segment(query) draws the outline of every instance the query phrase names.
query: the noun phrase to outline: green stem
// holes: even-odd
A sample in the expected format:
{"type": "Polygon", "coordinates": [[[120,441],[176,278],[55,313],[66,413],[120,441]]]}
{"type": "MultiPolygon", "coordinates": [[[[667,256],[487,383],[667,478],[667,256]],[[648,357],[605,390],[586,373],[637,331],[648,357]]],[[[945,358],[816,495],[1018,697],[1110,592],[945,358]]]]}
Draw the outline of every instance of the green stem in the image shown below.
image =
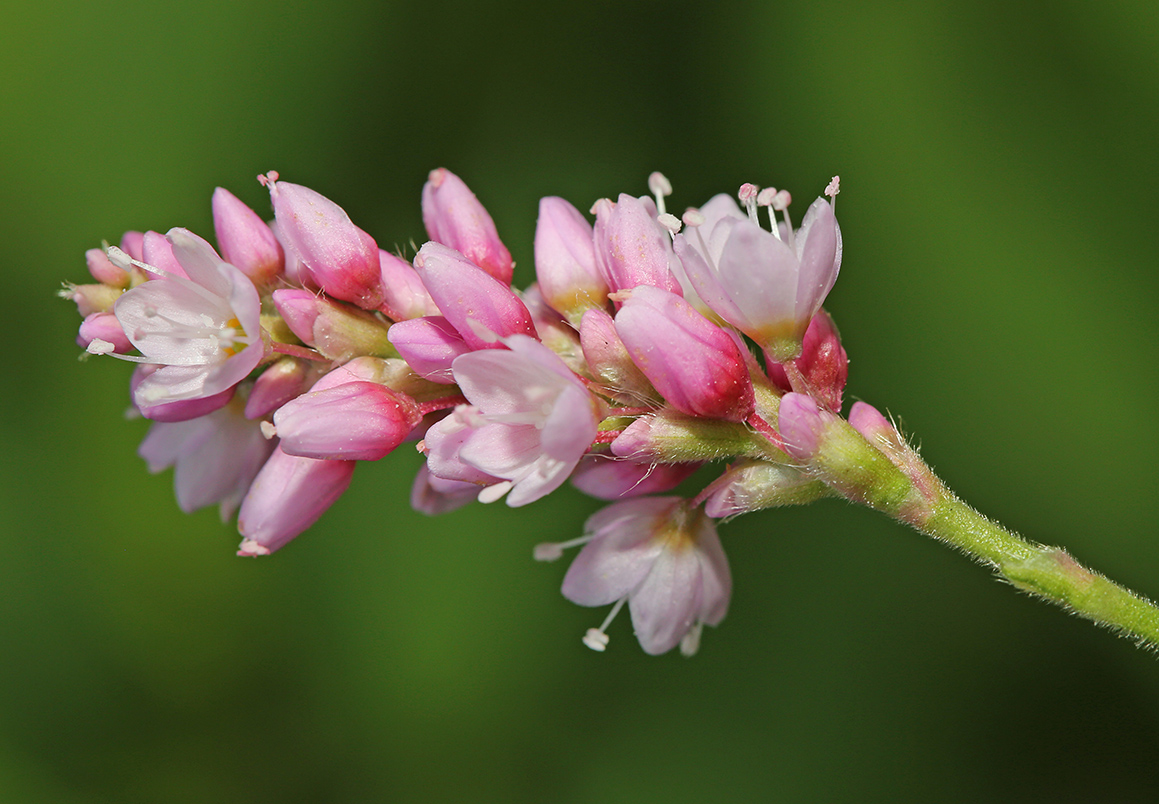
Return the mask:
{"type": "Polygon", "coordinates": [[[1130,638],[1152,650],[1159,648],[1159,608],[1154,603],[1076,562],[1065,550],[1028,541],[976,512],[951,493],[917,454],[896,432],[883,433],[872,443],[861,436],[846,421],[826,414],[819,447],[809,462],[809,471],[843,496],[881,511],[931,537],[948,543],[977,560],[992,567],[997,574],[1021,590],[1051,602],[1130,638]]]}

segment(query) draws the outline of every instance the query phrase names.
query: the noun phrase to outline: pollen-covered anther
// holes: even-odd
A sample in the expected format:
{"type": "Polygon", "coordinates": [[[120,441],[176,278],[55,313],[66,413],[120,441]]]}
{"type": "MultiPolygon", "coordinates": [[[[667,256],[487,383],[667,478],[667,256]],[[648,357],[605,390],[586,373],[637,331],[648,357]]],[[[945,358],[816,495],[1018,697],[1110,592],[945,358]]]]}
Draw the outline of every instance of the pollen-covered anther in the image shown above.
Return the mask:
{"type": "Polygon", "coordinates": [[[757,185],[745,182],[739,189],[737,196],[746,209],[750,220],[754,223],[758,223],[757,214],[757,199],[759,195],[760,189],[757,185]]]}

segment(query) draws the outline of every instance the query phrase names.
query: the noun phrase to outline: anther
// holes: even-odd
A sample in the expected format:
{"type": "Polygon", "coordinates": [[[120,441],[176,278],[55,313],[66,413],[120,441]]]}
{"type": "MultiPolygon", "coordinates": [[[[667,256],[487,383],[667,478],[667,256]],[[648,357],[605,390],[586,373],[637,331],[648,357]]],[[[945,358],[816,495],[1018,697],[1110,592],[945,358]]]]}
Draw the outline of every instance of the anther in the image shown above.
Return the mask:
{"type": "Polygon", "coordinates": [[[691,227],[697,227],[703,225],[707,219],[699,209],[693,208],[689,208],[682,217],[684,225],[691,227]]]}
{"type": "Polygon", "coordinates": [[[657,222],[671,234],[669,235],[674,235],[679,232],[682,225],[681,221],[676,216],[665,212],[658,215],[657,222]]]}
{"type": "Polygon", "coordinates": [[[747,182],[742,184],[738,191],[738,198],[746,208],[750,219],[754,223],[758,223],[756,208],[756,199],[759,193],[759,188],[755,185],[747,182]]]}
{"type": "Polygon", "coordinates": [[[652,172],[648,179],[648,185],[655,198],[657,209],[660,214],[664,214],[666,210],[664,198],[672,194],[672,188],[670,183],[666,177],[660,172],[652,172]]]}

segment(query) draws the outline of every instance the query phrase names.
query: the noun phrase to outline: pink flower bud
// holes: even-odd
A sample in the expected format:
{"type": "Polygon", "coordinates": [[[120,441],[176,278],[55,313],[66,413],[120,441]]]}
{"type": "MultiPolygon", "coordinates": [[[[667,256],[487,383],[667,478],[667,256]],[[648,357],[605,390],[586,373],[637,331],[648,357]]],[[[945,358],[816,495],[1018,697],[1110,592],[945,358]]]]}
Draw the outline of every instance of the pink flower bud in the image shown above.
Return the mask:
{"type": "Polygon", "coordinates": [[[647,378],[633,362],[618,334],[612,317],[602,309],[590,309],[583,316],[580,327],[581,346],[590,371],[597,380],[615,394],[617,399],[629,404],[659,403],[659,396],[647,378]]]}
{"type": "Polygon", "coordinates": [[[473,263],[503,284],[510,285],[514,266],[510,253],[499,238],[493,220],[474,194],[458,176],[442,167],[431,172],[422,192],[422,210],[424,225],[431,240],[458,251],[473,263]]]}
{"type": "Polygon", "coordinates": [[[86,262],[90,275],[100,283],[106,285],[117,288],[127,288],[130,282],[130,275],[127,270],[112,263],[103,249],[94,248],[86,251],[86,262]]]}
{"type": "MultiPolygon", "coordinates": [[[[814,398],[831,411],[839,411],[842,403],[842,395],[848,376],[848,357],[841,343],[840,336],[830,316],[821,309],[812,319],[802,341],[802,354],[793,360],[806,380],[814,398]]],[[[776,362],[774,357],[767,356],[768,375],[782,391],[791,391],[792,387],[783,367],[776,362]]]]}
{"type": "MultiPolygon", "coordinates": [[[[143,234],[142,255],[142,261],[169,274],[180,277],[187,277],[187,273],[173,252],[173,245],[166,236],[154,231],[148,231],[143,234]]],[[[153,274],[146,274],[146,278],[151,279],[159,278],[153,274]]]]}
{"type": "Polygon", "coordinates": [[[449,321],[472,349],[500,348],[498,339],[520,333],[534,338],[536,331],[529,311],[509,287],[486,273],[457,251],[437,243],[427,242],[415,257],[414,267],[445,318],[449,321]]]}
{"type": "Polygon", "coordinates": [[[849,423],[855,430],[872,443],[891,442],[900,442],[900,438],[895,428],[876,408],[862,401],[853,403],[848,419],[849,423]]]}
{"type": "Polygon", "coordinates": [[[739,421],[747,419],[754,411],[754,394],[744,359],[729,334],[699,314],[679,296],[650,286],[640,286],[632,291],[615,318],[616,330],[633,360],[664,398],[677,409],[692,415],[739,421]]]}
{"type": "Polygon", "coordinates": [[[243,538],[237,554],[243,556],[268,555],[283,546],[314,523],[348,489],[356,463],[352,461],[322,460],[288,455],[279,447],[272,454],[254,480],[242,504],[238,519],[238,528],[243,538]]]}
{"type": "Polygon", "coordinates": [[[622,193],[616,204],[598,202],[596,206],[597,221],[594,230],[594,242],[596,251],[602,261],[606,283],[614,292],[641,286],[652,286],[678,295],[683,295],[682,287],[670,267],[675,258],[668,234],[655,220],[654,209],[641,200],[622,193]]]}
{"type": "Polygon", "coordinates": [[[79,328],[77,340],[78,345],[87,349],[93,341],[97,340],[106,342],[112,345],[111,351],[118,354],[125,354],[132,351],[133,347],[113,312],[98,312],[91,314],[84,319],[79,328]]]}
{"type": "Polygon", "coordinates": [[[307,391],[319,376],[314,362],[291,357],[282,357],[261,373],[255,381],[245,406],[245,417],[249,419],[259,419],[263,418],[294,398],[307,391]]]}
{"type": "Polygon", "coordinates": [[[430,296],[412,265],[401,258],[380,249],[379,254],[383,285],[384,300],[380,309],[394,321],[402,321],[426,316],[439,315],[438,307],[430,296]]]}
{"type": "Polygon", "coordinates": [[[800,460],[809,461],[817,452],[826,427],[826,422],[816,401],[810,397],[799,393],[788,393],[781,400],[778,415],[778,428],[789,454],[800,460]]]}
{"type": "Polygon", "coordinates": [[[284,261],[283,250],[270,228],[253,210],[224,188],[217,187],[212,198],[212,208],[215,231],[219,250],[224,260],[238,268],[256,284],[267,284],[273,281],[283,269],[284,261]]]}
{"type": "Polygon", "coordinates": [[[430,381],[445,384],[453,384],[452,365],[455,358],[472,350],[446,318],[439,316],[430,316],[399,322],[391,326],[388,336],[391,343],[402,357],[417,374],[430,381]]]}
{"type": "Polygon", "coordinates": [[[268,181],[275,215],[281,236],[309,270],[315,281],[330,295],[369,310],[378,308],[383,302],[382,280],[377,243],[369,235],[357,227],[342,208],[317,192],[303,186],[281,181],[268,181]]]}
{"type": "Polygon", "coordinates": [[[274,303],[287,325],[296,336],[331,360],[342,362],[364,355],[388,357],[395,355],[388,339],[388,324],[372,313],[320,296],[305,290],[287,288],[274,291],[272,295],[274,303]]]}
{"type": "Polygon", "coordinates": [[[96,313],[110,311],[123,291],[118,288],[105,284],[95,284],[77,285],[67,284],[59,293],[61,297],[76,302],[78,312],[81,316],[86,318],[96,313]]]}
{"type": "Polygon", "coordinates": [[[593,242],[592,227],[578,210],[564,199],[556,197],[544,197],[540,202],[534,245],[536,271],[539,287],[545,301],[555,310],[577,325],[585,310],[592,308],[602,308],[606,303],[609,290],[597,264],[593,242]]]}
{"type": "Polygon", "coordinates": [[[119,247],[132,258],[144,262],[143,241],[144,236],[142,232],[130,230],[125,232],[122,237],[119,247]]]}
{"type": "Polygon", "coordinates": [[[342,460],[378,460],[393,451],[406,437],[422,417],[417,405],[409,398],[375,382],[351,381],[325,388],[316,388],[288,402],[275,413],[273,419],[282,450],[288,454],[312,458],[342,460]]]}
{"type": "Polygon", "coordinates": [[[583,458],[570,478],[572,485],[584,493],[599,499],[610,500],[624,499],[669,491],[687,479],[701,464],[662,464],[638,463],[628,460],[620,460],[598,455],[588,455],[583,458]]]}

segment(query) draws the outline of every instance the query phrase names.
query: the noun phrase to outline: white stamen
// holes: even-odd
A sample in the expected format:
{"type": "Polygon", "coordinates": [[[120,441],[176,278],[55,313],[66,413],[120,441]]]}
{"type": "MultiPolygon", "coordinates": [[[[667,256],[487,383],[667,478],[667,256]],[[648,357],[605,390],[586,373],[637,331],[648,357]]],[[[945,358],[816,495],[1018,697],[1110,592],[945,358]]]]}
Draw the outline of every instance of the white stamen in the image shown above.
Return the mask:
{"type": "Polygon", "coordinates": [[[85,349],[88,354],[99,355],[109,354],[114,352],[115,348],[114,344],[108,341],[98,338],[94,338],[85,349]]]}
{"type": "Polygon", "coordinates": [[[272,422],[266,421],[262,421],[259,426],[262,434],[267,440],[273,439],[277,434],[276,428],[272,422]]]}
{"type": "Polygon", "coordinates": [[[595,534],[579,537],[575,539],[557,543],[542,543],[534,547],[534,558],[538,561],[554,561],[561,557],[564,550],[587,543],[595,537],[595,534]]]}
{"type": "Polygon", "coordinates": [[[489,503],[497,501],[513,487],[514,483],[511,481],[504,481],[488,486],[481,490],[477,498],[480,503],[489,503]]]}
{"type": "Polygon", "coordinates": [[[698,622],[685,634],[680,643],[680,651],[685,657],[690,657],[698,653],[703,626],[702,622],[698,622]]]}
{"type": "Polygon", "coordinates": [[[664,198],[672,194],[672,188],[668,179],[661,172],[654,172],[649,175],[648,182],[649,189],[653,194],[656,201],[656,205],[659,213],[664,214],[666,210],[664,198]]]}
{"type": "Polygon", "coordinates": [[[682,217],[683,225],[690,227],[695,227],[703,225],[706,221],[706,218],[700,210],[695,208],[689,208],[682,217]]]}
{"type": "Polygon", "coordinates": [[[782,212],[787,229],[786,241],[788,246],[795,250],[795,238],[793,226],[788,211],[788,207],[791,203],[791,196],[788,191],[782,190],[776,194],[773,203],[772,208],[782,212]]]}
{"type": "Polygon", "coordinates": [[[583,639],[584,644],[590,648],[599,652],[603,652],[608,644],[610,639],[605,632],[609,625],[619,612],[627,600],[627,596],[617,601],[601,626],[597,629],[588,629],[583,639]]]}
{"type": "Polygon", "coordinates": [[[117,267],[127,271],[133,266],[133,259],[118,247],[109,245],[106,249],[106,255],[110,261],[117,267]]]}
{"type": "Polygon", "coordinates": [[[738,198],[746,208],[750,219],[754,223],[758,223],[756,207],[756,199],[759,193],[759,189],[756,185],[749,183],[743,183],[738,191],[738,198]]]}
{"type": "Polygon", "coordinates": [[[657,222],[668,231],[670,235],[674,235],[679,232],[682,224],[680,220],[671,214],[665,212],[658,215],[657,222]]]}

